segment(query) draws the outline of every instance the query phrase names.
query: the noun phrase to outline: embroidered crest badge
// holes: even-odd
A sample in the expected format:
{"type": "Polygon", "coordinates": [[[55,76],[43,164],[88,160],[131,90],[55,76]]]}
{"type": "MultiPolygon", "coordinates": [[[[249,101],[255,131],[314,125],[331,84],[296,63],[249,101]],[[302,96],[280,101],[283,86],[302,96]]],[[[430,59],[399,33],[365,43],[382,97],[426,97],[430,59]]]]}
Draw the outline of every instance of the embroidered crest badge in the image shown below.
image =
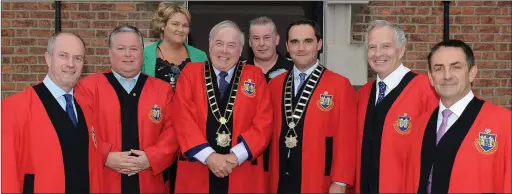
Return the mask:
{"type": "Polygon", "coordinates": [[[403,116],[399,116],[395,122],[393,124],[394,128],[399,134],[404,135],[408,134],[412,131],[410,130],[412,125],[411,121],[411,117],[406,113],[405,112],[403,116]]]}
{"type": "Polygon", "coordinates": [[[243,93],[249,97],[254,97],[256,93],[255,84],[256,83],[253,83],[251,79],[246,80],[248,81],[244,81],[243,92],[243,93]]]}
{"type": "Polygon", "coordinates": [[[320,110],[325,111],[330,111],[333,107],[334,102],[333,101],[333,95],[329,95],[327,91],[324,92],[324,93],[320,95],[320,99],[317,102],[317,106],[318,106],[320,110]]]}
{"type": "Polygon", "coordinates": [[[157,105],[155,104],[151,109],[148,114],[149,117],[153,123],[157,124],[161,122],[162,120],[163,115],[161,111],[161,108],[157,105]]]}
{"type": "Polygon", "coordinates": [[[93,142],[93,143],[95,147],[96,148],[97,148],[97,144],[95,130],[93,126],[91,126],[91,135],[93,142]]]}
{"type": "Polygon", "coordinates": [[[479,132],[479,136],[474,142],[474,144],[477,150],[481,153],[486,155],[490,155],[496,152],[498,146],[497,135],[491,133],[491,129],[485,129],[484,132],[479,132]]]}

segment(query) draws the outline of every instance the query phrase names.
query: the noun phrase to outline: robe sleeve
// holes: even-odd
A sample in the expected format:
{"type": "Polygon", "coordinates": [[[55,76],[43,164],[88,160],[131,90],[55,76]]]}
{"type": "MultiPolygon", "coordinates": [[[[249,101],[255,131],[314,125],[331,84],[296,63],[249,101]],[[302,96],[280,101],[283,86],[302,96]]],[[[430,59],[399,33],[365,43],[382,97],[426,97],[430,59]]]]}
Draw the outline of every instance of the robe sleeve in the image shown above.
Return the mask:
{"type": "Polygon", "coordinates": [[[1,143],[2,169],[1,173],[2,179],[2,193],[22,193],[22,188],[21,188],[23,179],[18,171],[20,163],[17,162],[20,161],[20,131],[24,128],[25,122],[23,119],[27,117],[19,114],[19,110],[25,110],[18,106],[28,102],[15,102],[12,98],[2,101],[2,113],[1,136],[2,141],[1,143]]]}
{"type": "Polygon", "coordinates": [[[171,106],[171,102],[173,95],[172,89],[169,86],[169,91],[167,95],[167,101],[165,107],[166,108],[164,118],[163,128],[161,132],[155,145],[149,147],[144,150],[146,154],[151,165],[151,169],[154,176],[164,171],[168,167],[169,167],[176,158],[177,154],[178,146],[178,142],[175,134],[171,124],[171,115],[173,111],[171,106]]]}
{"type": "Polygon", "coordinates": [[[421,162],[421,148],[424,134],[424,130],[426,126],[425,122],[429,122],[422,119],[425,117],[429,118],[431,111],[425,112],[423,116],[419,120],[417,123],[418,130],[414,130],[417,132],[411,134],[411,141],[410,145],[407,149],[407,155],[405,164],[405,170],[404,174],[405,174],[404,182],[402,186],[402,192],[409,193],[417,193],[418,191],[421,162]]]}
{"type": "MultiPolygon", "coordinates": [[[[75,97],[79,103],[86,117],[94,119],[89,119],[86,121],[90,122],[93,127],[96,121],[95,117],[98,115],[94,113],[95,109],[95,99],[97,98],[96,94],[100,93],[95,86],[95,82],[92,78],[94,77],[88,77],[78,82],[75,88],[75,97]]],[[[120,150],[122,149],[118,148],[106,141],[102,140],[100,133],[96,133],[96,140],[98,144],[98,149],[100,150],[102,157],[102,164],[105,164],[109,154],[111,151],[120,150]]],[[[96,76],[95,74],[91,76],[96,76]]]]}
{"type": "MultiPolygon", "coordinates": [[[[512,173],[512,168],[511,170],[512,165],[511,154],[510,156],[511,151],[511,147],[510,143],[511,143],[509,139],[507,147],[505,155],[506,155],[505,159],[505,165],[506,165],[504,173],[505,173],[504,186],[503,194],[504,193],[512,193],[512,185],[511,187],[512,181],[512,177],[511,179],[512,173]]],[[[508,137],[510,138],[510,136],[508,137]]]]}
{"type": "MultiPolygon", "coordinates": [[[[252,125],[246,130],[237,137],[239,142],[243,142],[246,149],[248,153],[248,160],[251,160],[261,155],[269,143],[272,135],[273,114],[270,93],[263,74],[259,68],[256,74],[256,95],[257,101],[256,112],[254,117],[252,121],[252,125]]],[[[251,109],[246,111],[252,111],[251,109]]]]}
{"type": "Polygon", "coordinates": [[[201,90],[191,82],[189,72],[189,71],[193,69],[185,67],[178,80],[175,96],[172,101],[173,112],[178,113],[171,116],[174,130],[182,153],[191,161],[196,161],[193,157],[196,153],[209,146],[205,136],[201,131],[201,129],[198,124],[197,118],[198,110],[194,101],[193,95],[205,95],[203,94],[194,94],[193,90],[201,90]]]}
{"type": "Polygon", "coordinates": [[[332,177],[332,181],[335,182],[345,183],[347,187],[351,187],[354,185],[356,161],[355,159],[356,155],[356,124],[357,118],[356,96],[355,89],[351,86],[349,81],[347,79],[344,83],[340,84],[342,88],[340,93],[337,95],[342,97],[336,106],[338,108],[339,116],[336,124],[337,128],[333,139],[334,147],[333,160],[332,162],[333,166],[331,171],[332,177]]]}
{"type": "Polygon", "coordinates": [[[512,115],[510,111],[508,109],[507,112],[503,117],[505,121],[504,124],[505,124],[504,128],[506,131],[505,136],[504,149],[502,149],[504,157],[503,161],[504,161],[505,168],[504,170],[505,176],[503,183],[504,183],[502,191],[497,191],[497,193],[512,193],[512,159],[511,161],[512,156],[511,151],[512,151],[511,146],[512,140],[511,133],[512,123],[510,119],[512,115]]]}

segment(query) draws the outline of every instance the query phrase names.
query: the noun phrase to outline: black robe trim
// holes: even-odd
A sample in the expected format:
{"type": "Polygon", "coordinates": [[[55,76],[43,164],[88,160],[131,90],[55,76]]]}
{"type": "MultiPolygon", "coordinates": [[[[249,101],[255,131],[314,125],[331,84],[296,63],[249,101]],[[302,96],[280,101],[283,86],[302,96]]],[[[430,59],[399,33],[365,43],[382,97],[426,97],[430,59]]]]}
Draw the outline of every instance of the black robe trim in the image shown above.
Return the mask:
{"type": "MultiPolygon", "coordinates": [[[[205,63],[206,68],[210,68],[211,82],[213,85],[213,89],[219,110],[221,115],[223,115],[231,95],[231,89],[238,89],[232,87],[237,77],[241,76],[241,71],[239,74],[237,73],[239,68],[243,68],[241,63],[239,63],[234,67],[233,76],[232,76],[228,87],[230,90],[226,91],[224,98],[221,98],[219,88],[217,81],[217,76],[212,67],[207,67],[213,65],[209,63],[205,63]]],[[[220,124],[217,120],[215,116],[210,107],[208,107],[207,126],[207,139],[208,143],[212,149],[214,149],[216,153],[223,154],[229,154],[230,152],[231,146],[223,147],[217,145],[216,136],[217,138],[217,130],[220,124]]],[[[223,178],[219,178],[209,169],[209,193],[228,193],[229,183],[229,176],[223,178]]],[[[231,131],[230,137],[233,142],[233,121],[234,109],[232,115],[233,116],[228,117],[226,125],[231,131]]]]}
{"type": "Polygon", "coordinates": [[[432,183],[431,188],[431,193],[448,193],[451,174],[456,155],[462,143],[478,115],[484,103],[485,102],[475,97],[474,97],[454,124],[447,131],[440,140],[438,145],[436,147],[437,129],[437,120],[439,111],[439,107],[433,112],[427,124],[423,138],[421,153],[421,159],[420,182],[418,190],[419,193],[426,193],[427,189],[428,181],[432,166],[433,165],[432,183]]]}
{"type": "MultiPolygon", "coordinates": [[[[119,101],[121,115],[122,137],[122,151],[128,151],[132,149],[136,150],[140,150],[139,143],[138,115],[139,111],[138,109],[139,101],[140,96],[143,88],[148,77],[147,75],[141,73],[138,78],[136,84],[130,93],[127,93],[126,91],[118,81],[112,72],[104,73],[104,74],[107,79],[112,86],[116,93],[119,101]]],[[[129,176],[122,174],[121,177],[121,193],[140,193],[139,174],[129,176]]]]}
{"type": "MultiPolygon", "coordinates": [[[[285,112],[285,96],[287,79],[284,79],[282,93],[283,93],[281,110],[282,120],[281,131],[279,141],[279,170],[278,193],[301,193],[302,173],[302,158],[303,136],[304,119],[307,117],[306,112],[307,114],[308,107],[311,101],[309,100],[305,105],[303,114],[299,121],[296,124],[295,130],[297,133],[297,138],[298,142],[296,147],[292,149],[287,148],[284,142],[288,129],[289,129],[285,112]],[[288,159],[288,153],[290,149],[290,156],[288,159]]],[[[305,80],[295,96],[295,88],[294,83],[292,83],[292,95],[294,95],[292,99],[292,107],[295,107],[299,100],[302,92],[311,78],[312,72],[305,80]]],[[[311,89],[310,88],[311,94],[310,98],[312,98],[316,88],[321,83],[319,83],[311,89]]],[[[325,72],[323,68],[317,81],[320,82],[325,72]]],[[[287,72],[286,78],[288,78],[293,71],[294,70],[287,72]]],[[[294,82],[296,80],[292,78],[294,82]]]]}
{"type": "Polygon", "coordinates": [[[23,194],[31,194],[35,193],[34,190],[35,178],[34,174],[24,174],[23,192],[23,194]]]}
{"type": "MultiPolygon", "coordinates": [[[[278,58],[275,65],[265,74],[264,75],[266,79],[267,83],[271,80],[270,76],[273,72],[278,70],[283,69],[287,71],[291,71],[292,70],[294,65],[292,61],[288,59],[284,56],[277,52],[278,58]]],[[[270,149],[270,145],[272,145],[272,143],[270,140],[269,144],[263,153],[264,168],[264,172],[269,172],[269,167],[270,149]]],[[[254,65],[254,59],[251,59],[247,61],[247,65],[248,64],[254,65]]],[[[253,161],[258,161],[256,160],[255,160],[253,161]]]]}
{"type": "MultiPolygon", "coordinates": [[[[65,176],[65,193],[89,193],[90,186],[89,173],[89,134],[87,125],[81,108],[75,99],[74,102],[77,114],[77,126],[75,127],[71,120],[48,89],[43,83],[41,83],[34,86],[33,87],[40,99],[53,125],[58,136],[62,152],[65,176]]],[[[34,179],[35,175],[28,175],[28,177],[32,179],[24,183],[30,184],[31,181],[33,185],[23,188],[30,192],[30,187],[34,188],[34,179]]]]}
{"type": "Polygon", "coordinates": [[[416,75],[413,71],[409,71],[402,79],[398,85],[385,96],[379,104],[375,105],[376,89],[376,81],[373,83],[368,101],[365,119],[361,155],[361,162],[360,187],[361,193],[379,193],[380,161],[381,140],[384,124],[388,111],[405,88],[416,75]]]}

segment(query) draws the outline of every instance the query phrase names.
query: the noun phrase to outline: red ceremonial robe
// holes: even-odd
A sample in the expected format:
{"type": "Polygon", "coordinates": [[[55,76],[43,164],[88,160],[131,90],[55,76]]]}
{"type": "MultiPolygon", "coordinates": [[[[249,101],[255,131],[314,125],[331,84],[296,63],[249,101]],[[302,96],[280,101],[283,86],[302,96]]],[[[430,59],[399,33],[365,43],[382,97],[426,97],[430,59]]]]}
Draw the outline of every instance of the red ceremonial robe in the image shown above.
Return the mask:
{"type": "Polygon", "coordinates": [[[75,102],[77,117],[77,128],[73,124],[67,114],[44,84],[42,82],[2,101],[2,141],[1,145],[2,153],[2,193],[19,193],[23,192],[34,193],[96,193],[100,191],[102,165],[99,150],[97,146],[94,133],[89,121],[86,122],[84,115],[79,103],[75,102]]]}
{"type": "Polygon", "coordinates": [[[269,85],[272,96],[272,105],[274,109],[274,133],[271,145],[270,170],[271,175],[270,192],[275,193],[325,193],[329,191],[329,186],[334,182],[340,182],[345,183],[350,187],[353,183],[355,168],[355,153],[356,109],[355,90],[348,79],[329,70],[319,64],[306,80],[293,99],[293,106],[294,110],[298,103],[303,103],[301,95],[311,91],[311,96],[303,109],[304,115],[296,124],[296,129],[298,140],[297,146],[291,149],[287,148],[285,144],[285,137],[289,131],[288,122],[285,115],[285,87],[288,77],[291,84],[291,97],[294,93],[293,78],[289,78],[293,70],[278,76],[272,80],[269,85]]]}
{"type": "Polygon", "coordinates": [[[356,193],[381,193],[394,193],[399,192],[403,189],[407,152],[409,146],[411,133],[415,133],[416,122],[419,116],[435,108],[438,103],[438,98],[435,90],[431,87],[427,76],[423,74],[417,74],[411,71],[406,74],[399,83],[379,104],[375,105],[376,95],[376,82],[372,81],[364,85],[358,92],[357,146],[356,167],[356,193]]]}
{"type": "Polygon", "coordinates": [[[263,159],[261,156],[271,138],[272,116],[272,110],[269,93],[264,76],[259,68],[251,65],[239,64],[235,66],[232,79],[223,99],[220,98],[215,72],[210,64],[192,62],[188,64],[182,71],[177,84],[176,96],[173,100],[173,107],[177,113],[173,115],[173,127],[176,132],[182,153],[186,158],[180,157],[176,180],[176,193],[260,193],[266,192],[264,185],[263,159]],[[249,154],[247,161],[238,166],[228,177],[218,178],[211,172],[207,166],[196,160],[193,156],[204,148],[209,146],[221,154],[228,154],[231,148],[239,143],[243,143],[249,154]],[[215,137],[218,128],[227,131],[225,127],[219,128],[219,123],[213,114],[210,104],[207,98],[207,86],[212,89],[209,93],[214,93],[221,114],[223,115],[228,98],[234,100],[233,112],[231,117],[226,117],[226,125],[231,133],[231,144],[225,147],[218,146],[215,137]],[[232,89],[237,89],[236,98],[230,97],[232,89]],[[208,80],[204,78],[206,69],[210,72],[211,76],[208,80]],[[238,73],[240,75],[239,82],[236,82],[238,73]],[[239,83],[237,88],[232,85],[239,83]]]}
{"type": "Polygon", "coordinates": [[[104,179],[103,192],[112,192],[117,193],[131,191],[139,191],[143,193],[156,193],[169,192],[169,184],[162,172],[169,166],[175,158],[178,148],[177,140],[171,127],[170,117],[172,112],[170,105],[173,94],[173,90],[169,84],[141,73],[133,90],[128,94],[114,76],[112,72],[109,70],[103,73],[97,73],[80,80],[76,88],[76,97],[79,102],[84,105],[84,109],[94,115],[92,122],[99,136],[104,165],[110,151],[111,152],[129,151],[131,149],[145,151],[151,167],[133,176],[123,175],[105,166],[103,175],[104,179]]]}
{"type": "Polygon", "coordinates": [[[432,168],[432,182],[431,189],[432,193],[511,193],[512,172],[511,147],[511,121],[512,115],[510,110],[497,106],[474,97],[457,120],[442,137],[436,147],[437,121],[439,108],[421,117],[417,123],[419,133],[414,134],[413,140],[407,164],[407,181],[406,192],[413,193],[426,193],[430,173],[432,168]]]}

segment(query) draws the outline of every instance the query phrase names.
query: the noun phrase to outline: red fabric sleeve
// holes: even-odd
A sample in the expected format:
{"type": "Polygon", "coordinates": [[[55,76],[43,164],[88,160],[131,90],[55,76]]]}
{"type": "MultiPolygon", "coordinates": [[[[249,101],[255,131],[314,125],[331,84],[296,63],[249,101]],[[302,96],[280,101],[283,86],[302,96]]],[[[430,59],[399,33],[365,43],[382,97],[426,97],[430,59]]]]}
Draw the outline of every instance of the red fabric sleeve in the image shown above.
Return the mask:
{"type": "Polygon", "coordinates": [[[151,170],[153,171],[153,175],[156,175],[162,172],[168,167],[169,167],[176,158],[177,153],[178,149],[178,142],[175,134],[171,124],[171,116],[173,112],[171,105],[173,94],[172,89],[169,87],[168,93],[166,98],[165,113],[163,122],[163,128],[161,132],[155,145],[149,147],[144,150],[146,154],[151,165],[151,170]]]}
{"type": "MultiPolygon", "coordinates": [[[[79,81],[76,86],[74,90],[74,95],[83,111],[86,118],[93,118],[86,121],[88,122],[92,122],[90,125],[94,127],[96,120],[96,114],[94,109],[96,105],[94,103],[96,98],[95,94],[99,93],[98,89],[96,88],[97,82],[96,80],[98,76],[94,75],[85,78],[79,81]]],[[[106,141],[103,141],[100,134],[96,132],[96,140],[98,145],[98,149],[102,152],[102,164],[105,164],[109,154],[112,151],[117,151],[122,150],[114,146],[106,141]]]]}
{"type": "MultiPolygon", "coordinates": [[[[21,105],[29,103],[27,102],[16,102],[15,96],[2,100],[2,116],[1,114],[2,121],[1,128],[2,140],[1,144],[2,168],[1,174],[2,178],[2,193],[22,193],[22,187],[23,177],[20,177],[18,171],[19,165],[18,161],[21,161],[20,156],[20,135],[21,131],[24,127],[26,121],[22,120],[28,116],[26,115],[22,115],[21,111],[29,111],[21,105]]],[[[30,99],[24,99],[28,101],[30,99]]]]}
{"type": "MultiPolygon", "coordinates": [[[[177,84],[178,86],[174,97],[171,104],[173,111],[180,114],[172,114],[172,121],[174,130],[182,153],[184,153],[193,148],[199,145],[207,143],[206,137],[201,131],[201,129],[195,116],[198,114],[198,108],[195,103],[193,99],[193,90],[200,90],[196,87],[201,87],[193,84],[190,79],[191,74],[196,73],[191,71],[191,68],[186,68],[191,65],[186,66],[181,74],[177,84]]],[[[198,95],[206,95],[204,94],[195,94],[198,95]]]]}
{"type": "Polygon", "coordinates": [[[256,72],[256,87],[257,107],[256,112],[251,125],[248,129],[241,134],[241,135],[247,144],[251,153],[252,157],[251,159],[255,159],[262,154],[265,149],[269,143],[272,135],[273,113],[270,94],[267,84],[262,72],[258,67],[259,72],[256,72]]]}
{"type": "Polygon", "coordinates": [[[332,165],[333,163],[332,171],[331,169],[333,182],[339,182],[347,184],[347,187],[351,187],[354,185],[355,171],[355,165],[356,149],[356,124],[357,118],[356,95],[355,90],[346,78],[343,83],[339,83],[342,89],[338,96],[342,96],[337,106],[339,114],[339,119],[337,125],[338,128],[334,137],[334,151],[332,165]]]}

